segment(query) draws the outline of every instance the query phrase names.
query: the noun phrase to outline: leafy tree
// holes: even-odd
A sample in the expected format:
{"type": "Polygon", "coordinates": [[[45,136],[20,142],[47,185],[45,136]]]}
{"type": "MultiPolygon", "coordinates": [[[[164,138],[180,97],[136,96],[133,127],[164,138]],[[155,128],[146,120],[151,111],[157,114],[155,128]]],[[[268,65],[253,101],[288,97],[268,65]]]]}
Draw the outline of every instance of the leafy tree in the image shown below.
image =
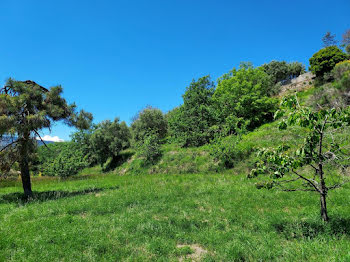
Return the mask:
{"type": "Polygon", "coordinates": [[[337,44],[337,40],[335,38],[336,36],[331,34],[331,32],[326,32],[326,33],[322,38],[322,40],[324,47],[336,46],[337,44]]]}
{"type": "Polygon", "coordinates": [[[288,66],[287,62],[283,61],[271,61],[270,63],[264,64],[261,66],[265,73],[266,73],[270,76],[273,83],[273,84],[277,84],[279,82],[288,78],[288,66]]]}
{"type": "Polygon", "coordinates": [[[102,166],[109,158],[116,159],[121,151],[130,147],[130,143],[131,135],[130,131],[125,122],[119,123],[119,118],[117,118],[112,122],[108,120],[103,121],[95,126],[94,132],[92,134],[90,139],[92,147],[97,157],[98,163],[102,166]]]}
{"type": "Polygon", "coordinates": [[[42,128],[51,128],[53,122],[62,120],[68,125],[84,129],[89,127],[92,119],[92,115],[84,111],[76,113],[76,104],[69,105],[64,98],[61,97],[62,87],[58,86],[47,89],[30,80],[26,81],[17,81],[10,78],[0,92],[0,135],[10,135],[18,138],[0,150],[0,166],[3,173],[10,171],[14,163],[18,163],[20,170],[25,197],[31,197],[32,193],[29,168],[29,163],[31,158],[31,154],[35,151],[36,145],[35,137],[38,136],[42,128]]]}
{"type": "Polygon", "coordinates": [[[297,77],[302,74],[306,72],[305,67],[306,66],[301,63],[297,62],[293,62],[288,64],[288,76],[286,76],[290,79],[297,77]]]}
{"type": "Polygon", "coordinates": [[[234,69],[228,73],[223,75],[218,81],[218,85],[213,97],[214,97],[217,112],[226,129],[231,133],[237,133],[237,129],[246,128],[250,130],[273,119],[273,113],[276,108],[276,99],[269,97],[271,84],[270,77],[266,74],[262,68],[255,68],[251,65],[242,64],[238,70],[234,69]]]}
{"type": "Polygon", "coordinates": [[[273,84],[277,84],[277,83],[292,79],[299,76],[301,74],[305,73],[305,67],[302,63],[296,62],[288,63],[285,61],[271,61],[270,63],[264,64],[261,67],[264,71],[266,73],[271,77],[271,80],[273,84]]]}
{"type": "MultiPolygon", "coordinates": [[[[266,174],[270,176],[271,181],[258,186],[270,188],[276,187],[286,191],[310,191],[317,192],[320,197],[320,204],[321,216],[324,221],[328,221],[326,198],[329,190],[337,188],[343,185],[347,180],[341,175],[334,175],[335,170],[344,172],[349,164],[349,153],[344,146],[344,141],[336,141],[333,135],[341,130],[346,126],[350,126],[350,106],[346,109],[324,109],[314,112],[307,108],[301,107],[296,97],[297,96],[283,99],[282,105],[291,110],[288,116],[287,120],[283,120],[280,124],[280,129],[285,129],[289,126],[298,125],[305,128],[305,139],[303,144],[297,150],[293,150],[288,147],[283,145],[276,149],[262,149],[259,154],[260,159],[256,164],[258,168],[251,170],[250,177],[254,177],[261,174],[266,174]],[[303,168],[308,165],[313,171],[312,173],[303,168]],[[290,187],[285,186],[289,183],[290,187]]],[[[276,117],[283,115],[286,111],[282,110],[276,112],[276,117]]]]}
{"type": "Polygon", "coordinates": [[[168,114],[169,131],[171,136],[185,147],[192,146],[200,146],[209,142],[212,137],[211,128],[216,122],[216,118],[214,109],[212,97],[214,93],[215,87],[214,83],[211,81],[210,76],[205,76],[195,81],[194,79],[186,90],[183,96],[184,104],[168,114]]]}
{"type": "Polygon", "coordinates": [[[337,63],[341,62],[347,59],[348,57],[344,52],[337,47],[335,46],[330,46],[320,50],[316,53],[309,59],[310,65],[310,70],[317,76],[315,77],[320,77],[322,78],[326,73],[330,73],[337,63]]]}
{"type": "Polygon", "coordinates": [[[167,128],[168,123],[164,115],[161,110],[149,106],[144,109],[140,112],[138,114],[135,118],[131,126],[133,137],[136,143],[142,142],[149,134],[157,135],[159,139],[164,139],[167,134],[167,128]]]}
{"type": "Polygon", "coordinates": [[[86,130],[80,130],[76,132],[71,135],[72,142],[74,142],[79,148],[82,151],[89,166],[92,166],[98,164],[98,156],[94,150],[91,140],[92,135],[97,127],[98,126],[94,125],[92,127],[86,130]]]}

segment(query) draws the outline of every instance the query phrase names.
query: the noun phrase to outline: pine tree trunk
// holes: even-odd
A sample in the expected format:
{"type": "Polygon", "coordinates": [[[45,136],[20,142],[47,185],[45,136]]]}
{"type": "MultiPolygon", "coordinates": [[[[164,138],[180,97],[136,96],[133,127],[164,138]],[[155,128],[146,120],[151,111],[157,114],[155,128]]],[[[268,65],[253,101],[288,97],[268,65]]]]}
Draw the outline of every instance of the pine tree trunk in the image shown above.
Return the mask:
{"type": "Polygon", "coordinates": [[[28,161],[25,160],[27,159],[22,159],[20,162],[20,166],[22,183],[24,191],[24,195],[26,199],[32,197],[33,193],[32,194],[30,175],[28,161]]]}
{"type": "Polygon", "coordinates": [[[33,195],[31,187],[31,183],[29,167],[29,162],[28,158],[29,152],[30,133],[28,131],[22,138],[20,152],[20,159],[19,163],[21,174],[22,184],[24,191],[24,195],[26,199],[30,198],[33,195]]]}

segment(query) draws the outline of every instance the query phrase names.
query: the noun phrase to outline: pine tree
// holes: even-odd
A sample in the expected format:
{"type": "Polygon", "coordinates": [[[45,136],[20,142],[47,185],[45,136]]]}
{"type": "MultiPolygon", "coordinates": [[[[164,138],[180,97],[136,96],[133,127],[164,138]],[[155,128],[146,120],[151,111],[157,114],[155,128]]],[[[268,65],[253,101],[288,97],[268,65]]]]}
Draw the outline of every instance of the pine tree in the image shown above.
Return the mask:
{"type": "Polygon", "coordinates": [[[16,138],[10,143],[0,149],[0,172],[3,173],[9,172],[15,163],[18,163],[21,175],[22,183],[25,197],[28,198],[32,196],[31,182],[30,178],[29,165],[32,155],[36,147],[35,137],[41,138],[39,133],[44,128],[51,128],[53,122],[63,120],[67,125],[76,127],[80,129],[85,129],[90,126],[92,119],[92,115],[82,110],[77,114],[75,104],[67,104],[66,100],[60,96],[63,90],[61,86],[52,87],[47,89],[30,80],[24,81],[17,81],[9,78],[4,87],[0,89],[0,138],[3,136],[11,136],[16,138]]]}

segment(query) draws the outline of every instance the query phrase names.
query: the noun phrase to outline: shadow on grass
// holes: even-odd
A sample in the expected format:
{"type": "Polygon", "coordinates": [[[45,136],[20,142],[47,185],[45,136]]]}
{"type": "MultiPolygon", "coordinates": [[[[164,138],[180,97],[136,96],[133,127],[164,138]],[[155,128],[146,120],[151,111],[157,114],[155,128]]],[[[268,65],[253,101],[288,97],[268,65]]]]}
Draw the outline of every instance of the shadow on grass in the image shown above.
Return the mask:
{"type": "Polygon", "coordinates": [[[51,191],[33,192],[33,196],[30,200],[25,198],[23,193],[15,192],[17,193],[11,193],[3,195],[0,195],[0,204],[16,203],[22,205],[27,204],[33,202],[43,202],[51,200],[55,200],[63,198],[73,197],[76,196],[89,194],[96,193],[106,190],[110,190],[117,189],[120,187],[118,186],[114,186],[116,187],[100,188],[90,188],[78,191],[71,191],[73,192],[57,190],[59,191],[51,191]]]}
{"type": "Polygon", "coordinates": [[[311,239],[315,238],[319,236],[333,236],[338,237],[346,235],[346,236],[350,236],[350,218],[345,218],[335,217],[330,219],[328,223],[324,223],[323,221],[311,221],[289,222],[285,221],[278,223],[272,225],[278,233],[282,234],[287,240],[294,239],[311,239]]]}
{"type": "Polygon", "coordinates": [[[119,155],[112,158],[111,161],[107,163],[103,169],[103,172],[107,172],[111,171],[120,166],[131,159],[134,154],[134,152],[124,152],[119,155]]]}

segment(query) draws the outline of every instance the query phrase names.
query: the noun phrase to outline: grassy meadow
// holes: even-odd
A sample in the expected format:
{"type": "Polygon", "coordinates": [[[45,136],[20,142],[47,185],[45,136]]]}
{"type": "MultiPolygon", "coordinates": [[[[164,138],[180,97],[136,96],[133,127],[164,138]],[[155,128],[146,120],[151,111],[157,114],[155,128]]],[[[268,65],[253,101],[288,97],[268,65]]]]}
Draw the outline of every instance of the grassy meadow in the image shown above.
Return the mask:
{"type": "Polygon", "coordinates": [[[350,200],[350,186],[330,192],[328,204],[331,218],[330,224],[324,225],[319,218],[319,202],[317,194],[302,192],[291,193],[266,190],[257,190],[254,186],[254,180],[247,180],[245,176],[227,172],[219,174],[201,174],[118,176],[111,174],[81,176],[71,180],[62,180],[42,178],[34,179],[35,200],[28,203],[21,200],[22,190],[20,182],[2,182],[0,192],[0,261],[7,261],[350,261],[350,210],[347,204],[350,200]]]}

